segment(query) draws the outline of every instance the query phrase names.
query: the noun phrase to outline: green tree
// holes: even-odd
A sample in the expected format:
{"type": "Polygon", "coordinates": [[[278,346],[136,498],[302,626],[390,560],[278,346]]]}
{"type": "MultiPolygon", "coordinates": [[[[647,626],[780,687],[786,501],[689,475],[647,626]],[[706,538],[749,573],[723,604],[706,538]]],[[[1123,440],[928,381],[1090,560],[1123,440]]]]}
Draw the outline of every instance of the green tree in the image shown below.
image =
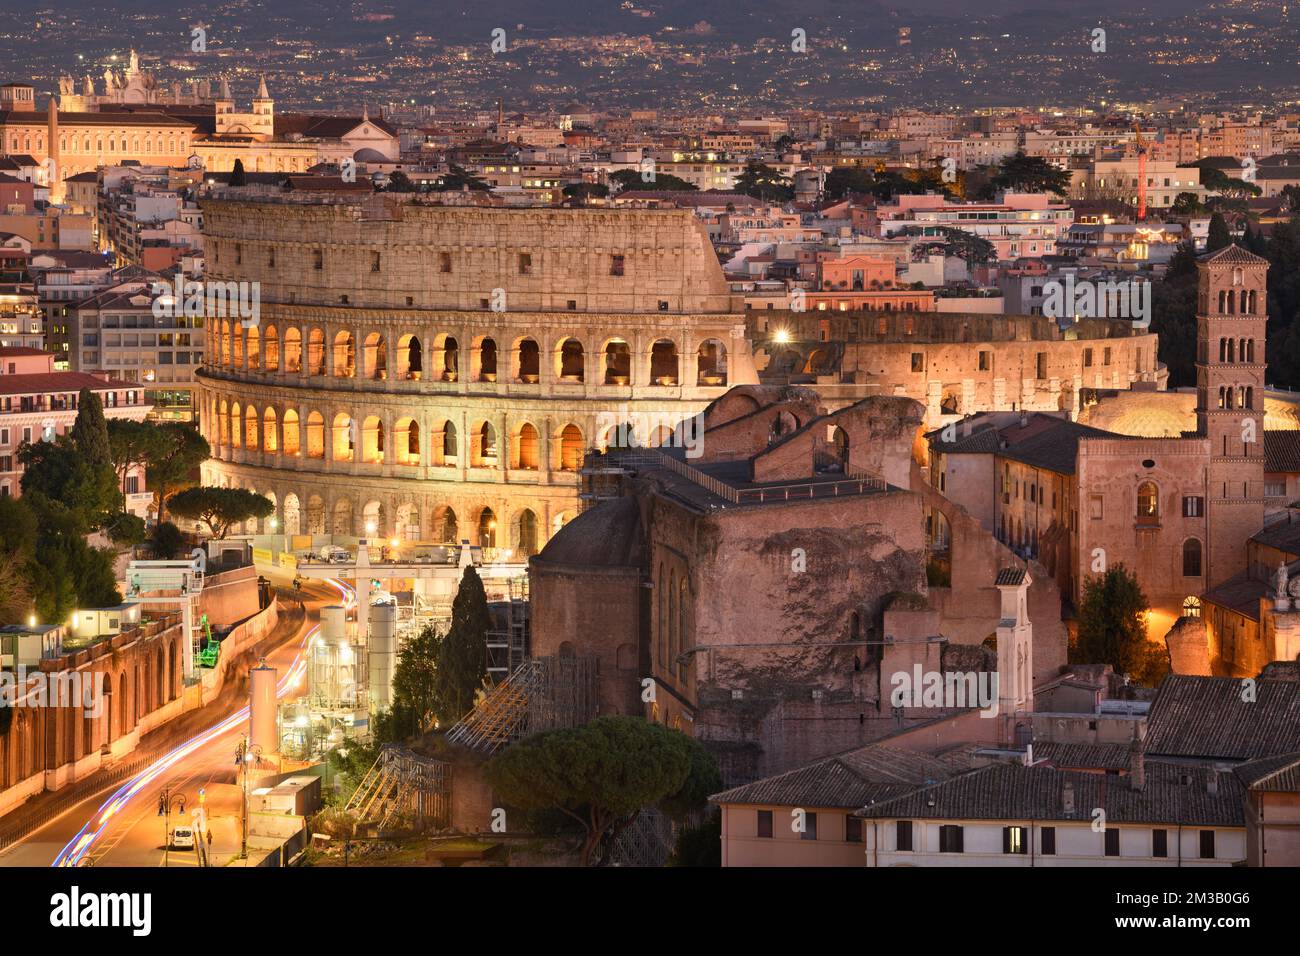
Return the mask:
{"type": "Polygon", "coordinates": [[[585,832],[580,856],[584,866],[590,864],[592,853],[603,838],[614,839],[642,811],[681,791],[691,771],[692,761],[686,735],[639,717],[612,715],[598,718],[579,728],[547,731],[526,738],[495,756],[486,766],[487,779],[508,804],[529,812],[555,808],[579,824],[585,832]]]}
{"type": "Polygon", "coordinates": [[[36,515],[23,498],[0,496],[0,625],[22,622],[33,609],[35,596],[31,563],[35,553],[35,546],[38,529],[36,515]]]}
{"type": "Polygon", "coordinates": [[[171,521],[158,522],[154,527],[150,540],[158,559],[163,560],[169,560],[174,559],[185,543],[185,534],[171,521]]]}
{"type": "Polygon", "coordinates": [[[436,191],[490,191],[492,187],[481,177],[468,171],[458,165],[450,164],[448,172],[441,179],[436,187],[436,191]]]}
{"type": "Polygon", "coordinates": [[[119,487],[123,487],[128,471],[133,467],[147,467],[148,463],[162,454],[166,444],[166,437],[155,424],[127,419],[113,419],[107,423],[107,430],[111,461],[118,478],[119,487]]]}
{"type": "Polygon", "coordinates": [[[842,199],[851,193],[862,194],[870,194],[877,183],[873,171],[860,167],[837,167],[827,174],[824,187],[824,197],[831,199],[842,199]]]}
{"type": "Polygon", "coordinates": [[[793,199],[794,191],[791,182],[777,170],[761,162],[751,161],[736,179],[735,191],[769,202],[785,202],[793,199]]]}
{"type": "Polygon", "coordinates": [[[989,182],[992,192],[1006,191],[1040,193],[1052,193],[1059,196],[1066,196],[1071,182],[1070,173],[1055,166],[1042,157],[1029,156],[1019,151],[1001,162],[989,182]]]}
{"type": "Polygon", "coordinates": [[[491,624],[484,587],[473,565],[466,567],[453,602],[451,624],[438,649],[436,674],[434,710],[440,725],[449,726],[465,715],[474,704],[476,692],[481,688],[486,674],[486,636],[491,624]]]}
{"type": "Polygon", "coordinates": [[[229,186],[247,186],[247,181],[245,169],[241,159],[236,158],[233,165],[231,175],[229,181],[229,186]]]}
{"type": "Polygon", "coordinates": [[[1215,212],[1211,217],[1209,225],[1206,247],[1206,252],[1211,253],[1226,247],[1232,243],[1232,238],[1224,216],[1219,212],[1215,212]]]}
{"type": "Polygon", "coordinates": [[[411,193],[419,191],[417,187],[409,177],[403,172],[399,170],[389,174],[388,181],[385,191],[399,193],[411,193]]]}
{"type": "Polygon", "coordinates": [[[721,867],[721,811],[716,809],[698,826],[686,826],[680,830],[675,848],[667,864],[671,867],[721,867]]]}
{"type": "Polygon", "coordinates": [[[612,172],[607,178],[610,183],[616,185],[620,191],[629,190],[662,191],[698,191],[698,187],[693,183],[671,174],[655,172],[652,181],[644,181],[640,169],[625,169],[612,172]]]}
{"type": "Polygon", "coordinates": [[[1169,264],[1163,279],[1153,284],[1151,331],[1158,335],[1160,358],[1168,367],[1170,388],[1196,385],[1195,367],[1197,340],[1197,282],[1196,253],[1190,241],[1183,241],[1178,247],[1169,264]]]}
{"type": "Polygon", "coordinates": [[[1101,575],[1086,580],[1078,618],[1077,663],[1110,664],[1118,674],[1125,674],[1143,685],[1157,683],[1168,670],[1167,653],[1149,640],[1145,620],[1148,602],[1135,575],[1122,564],[1116,564],[1101,575]]]}
{"type": "Polygon", "coordinates": [[[399,654],[393,677],[393,704],[392,711],[396,731],[402,738],[421,733],[430,726],[435,716],[436,704],[438,662],[442,639],[433,625],[426,625],[416,637],[410,640],[399,654]]]}
{"type": "Polygon", "coordinates": [[[211,538],[224,539],[232,526],[253,518],[263,518],[273,513],[275,504],[263,496],[245,489],[196,486],[172,495],[166,502],[173,513],[180,517],[207,524],[211,538]]]}
{"type": "Polygon", "coordinates": [[[180,422],[168,422],[156,426],[160,436],[160,449],[146,464],[146,478],[148,487],[157,494],[159,504],[158,521],[164,521],[169,490],[197,481],[199,466],[211,456],[211,449],[205,438],[191,425],[180,422]]]}
{"type": "Polygon", "coordinates": [[[68,533],[85,535],[103,527],[112,516],[121,512],[123,499],[111,455],[107,428],[99,395],[83,389],[79,396],[78,414],[69,433],[52,439],[23,445],[18,455],[25,468],[21,484],[24,495],[30,497],[43,529],[48,530],[57,524],[68,533]]]}
{"type": "Polygon", "coordinates": [[[1195,192],[1179,192],[1170,210],[1173,215],[1188,215],[1192,216],[1201,215],[1205,212],[1206,208],[1195,192]]]}

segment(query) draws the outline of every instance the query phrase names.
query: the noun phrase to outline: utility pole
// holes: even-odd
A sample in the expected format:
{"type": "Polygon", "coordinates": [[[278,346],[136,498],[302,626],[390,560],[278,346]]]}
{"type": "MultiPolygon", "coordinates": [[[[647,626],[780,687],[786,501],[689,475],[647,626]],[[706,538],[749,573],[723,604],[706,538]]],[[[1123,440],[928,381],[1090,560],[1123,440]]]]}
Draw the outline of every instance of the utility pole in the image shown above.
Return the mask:
{"type": "Polygon", "coordinates": [[[179,813],[184,814],[186,798],[184,793],[172,794],[170,788],[164,788],[159,799],[158,815],[164,817],[164,867],[169,866],[169,853],[171,836],[170,823],[170,814],[174,803],[179,813]]]}
{"type": "Polygon", "coordinates": [[[260,760],[262,749],[260,745],[250,745],[246,734],[241,740],[236,751],[236,763],[240,768],[243,775],[242,795],[241,858],[247,860],[249,782],[248,778],[249,764],[260,760]]]}

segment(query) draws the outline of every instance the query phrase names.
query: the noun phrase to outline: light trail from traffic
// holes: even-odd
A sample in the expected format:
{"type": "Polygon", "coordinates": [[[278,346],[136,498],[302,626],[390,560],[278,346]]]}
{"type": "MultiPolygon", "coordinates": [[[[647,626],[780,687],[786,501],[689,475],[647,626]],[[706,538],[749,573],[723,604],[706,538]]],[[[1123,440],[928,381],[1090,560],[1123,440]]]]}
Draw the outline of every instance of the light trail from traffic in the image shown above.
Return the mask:
{"type": "MultiPolygon", "coordinates": [[[[99,808],[94,817],[60,850],[51,867],[74,867],[79,865],[117,816],[137,797],[168,771],[200,748],[232,732],[249,718],[249,706],[245,707],[173,749],[119,787],[99,808]]],[[[277,698],[283,698],[303,682],[308,664],[307,650],[321,627],[317,624],[305,633],[290,668],[277,684],[277,698]]],[[[342,581],[330,578],[325,581],[339,591],[346,610],[356,605],[356,590],[342,581]]]]}

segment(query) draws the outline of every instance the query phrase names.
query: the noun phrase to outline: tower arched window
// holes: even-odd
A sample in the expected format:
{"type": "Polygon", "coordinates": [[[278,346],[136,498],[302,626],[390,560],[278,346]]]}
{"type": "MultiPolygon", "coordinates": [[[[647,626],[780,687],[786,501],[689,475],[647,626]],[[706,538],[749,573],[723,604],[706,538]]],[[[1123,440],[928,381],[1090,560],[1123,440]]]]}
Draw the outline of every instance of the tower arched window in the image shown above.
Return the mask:
{"type": "Polygon", "coordinates": [[[1198,577],[1202,575],[1202,545],[1199,539],[1189,538],[1183,543],[1183,576],[1190,577],[1198,577]]]}

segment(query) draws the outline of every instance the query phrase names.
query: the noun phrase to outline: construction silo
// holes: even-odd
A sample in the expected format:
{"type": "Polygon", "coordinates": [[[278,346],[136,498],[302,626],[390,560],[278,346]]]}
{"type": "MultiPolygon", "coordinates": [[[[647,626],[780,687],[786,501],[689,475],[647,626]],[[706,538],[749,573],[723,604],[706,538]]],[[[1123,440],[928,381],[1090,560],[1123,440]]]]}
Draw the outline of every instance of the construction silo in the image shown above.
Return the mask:
{"type": "Polygon", "coordinates": [[[397,606],[395,600],[371,605],[369,616],[368,667],[370,711],[375,712],[392,706],[392,686],[397,646],[397,606]]]}
{"type": "Polygon", "coordinates": [[[263,658],[260,665],[250,670],[250,746],[260,747],[263,754],[268,756],[279,751],[279,741],[277,723],[277,690],[278,672],[275,668],[267,666],[263,658]]]}

